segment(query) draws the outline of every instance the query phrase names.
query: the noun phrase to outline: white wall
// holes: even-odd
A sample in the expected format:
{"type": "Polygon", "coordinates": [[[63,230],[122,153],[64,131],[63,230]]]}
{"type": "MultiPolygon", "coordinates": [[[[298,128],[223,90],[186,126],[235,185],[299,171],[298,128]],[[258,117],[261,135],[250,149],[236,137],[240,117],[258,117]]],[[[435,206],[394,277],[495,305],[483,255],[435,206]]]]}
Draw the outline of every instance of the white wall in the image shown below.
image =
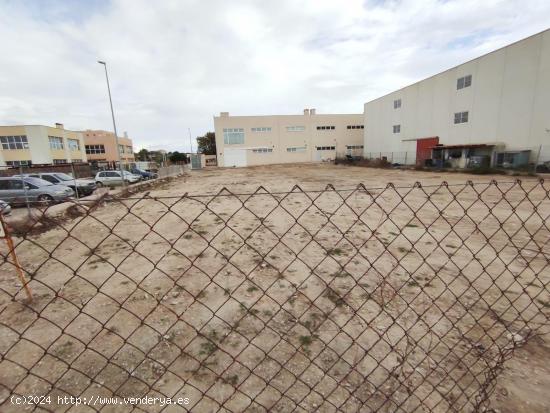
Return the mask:
{"type": "Polygon", "coordinates": [[[550,30],[543,32],[436,75],[372,101],[364,104],[364,152],[411,151],[411,143],[403,140],[439,136],[442,144],[503,143],[506,150],[532,149],[532,161],[536,156],[540,145],[544,145],[540,161],[550,160],[550,133],[545,131],[550,128],[550,30]],[[472,74],[472,86],[460,90],[456,89],[457,78],[472,74]],[[469,111],[469,123],[454,124],[454,112],[469,111]],[[394,110],[393,100],[401,98],[403,107],[394,110]],[[392,126],[401,124],[401,133],[394,135],[392,126]]]}

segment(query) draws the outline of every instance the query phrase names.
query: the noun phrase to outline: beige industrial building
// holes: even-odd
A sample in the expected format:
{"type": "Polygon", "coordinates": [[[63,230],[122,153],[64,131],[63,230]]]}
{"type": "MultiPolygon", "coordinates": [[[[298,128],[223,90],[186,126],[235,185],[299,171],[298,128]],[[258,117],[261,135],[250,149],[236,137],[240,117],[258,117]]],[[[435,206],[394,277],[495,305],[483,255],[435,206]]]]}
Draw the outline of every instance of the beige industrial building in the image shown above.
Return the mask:
{"type": "Polygon", "coordinates": [[[11,167],[34,165],[41,165],[75,163],[87,162],[87,158],[84,147],[84,141],[81,133],[64,129],[63,124],[57,123],[54,127],[37,125],[0,126],[0,166],[11,167]]]}
{"type": "Polygon", "coordinates": [[[214,118],[218,166],[247,166],[282,163],[319,162],[349,155],[363,155],[363,114],[317,114],[315,109],[305,109],[302,115],[240,116],[231,116],[226,111],[214,118]]]}
{"type": "Polygon", "coordinates": [[[542,163],[550,160],[550,29],[455,67],[364,104],[364,151],[366,157],[380,157],[412,163],[438,162],[446,166],[463,167],[483,163],[495,166],[524,166],[528,163],[542,163]]]}
{"type": "MultiPolygon", "coordinates": [[[[113,132],[102,130],[86,130],[81,132],[84,138],[86,154],[89,162],[106,163],[113,165],[118,162],[117,145],[115,136],[113,132]]],[[[124,137],[118,137],[118,150],[120,154],[121,163],[126,164],[133,163],[135,159],[133,148],[133,143],[125,131],[124,137]]]]}

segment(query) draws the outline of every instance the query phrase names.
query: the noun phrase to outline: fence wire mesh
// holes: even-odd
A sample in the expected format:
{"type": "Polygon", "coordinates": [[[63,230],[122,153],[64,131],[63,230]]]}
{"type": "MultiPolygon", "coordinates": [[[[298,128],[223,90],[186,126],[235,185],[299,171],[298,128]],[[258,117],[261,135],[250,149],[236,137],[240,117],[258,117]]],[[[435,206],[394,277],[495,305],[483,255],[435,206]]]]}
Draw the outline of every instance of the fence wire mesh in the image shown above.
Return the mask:
{"type": "Polygon", "coordinates": [[[224,189],[215,194],[153,197],[149,194],[106,200],[94,207],[75,203],[71,219],[40,221],[23,229],[11,228],[15,251],[34,298],[28,302],[10,248],[3,244],[0,268],[0,408],[3,412],[22,411],[13,401],[13,395],[51,395],[51,401],[25,406],[38,411],[186,411],[209,412],[271,411],[288,412],[464,412],[487,411],[499,371],[515,349],[535,335],[548,333],[550,298],[550,201],[548,184],[542,181],[450,185],[368,188],[305,190],[297,186],[286,192],[271,192],[263,187],[245,194],[224,189]],[[121,398],[145,396],[187,400],[179,404],[150,405],[121,398]],[[62,396],[80,397],[81,407],[62,403],[62,396]]]}

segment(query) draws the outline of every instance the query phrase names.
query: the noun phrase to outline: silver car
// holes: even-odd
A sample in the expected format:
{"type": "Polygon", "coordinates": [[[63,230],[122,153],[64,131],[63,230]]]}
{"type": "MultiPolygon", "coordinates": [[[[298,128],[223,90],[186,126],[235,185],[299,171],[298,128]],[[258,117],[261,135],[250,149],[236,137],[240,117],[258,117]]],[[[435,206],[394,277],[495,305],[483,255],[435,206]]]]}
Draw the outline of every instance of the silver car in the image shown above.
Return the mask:
{"type": "MultiPolygon", "coordinates": [[[[120,171],[110,170],[112,171],[101,171],[96,174],[95,180],[98,187],[105,186],[121,185],[122,181],[120,171]]],[[[141,176],[132,174],[127,171],[123,171],[124,181],[127,184],[135,183],[141,180],[141,176]]]]}
{"type": "Polygon", "coordinates": [[[9,215],[11,212],[11,207],[7,202],[0,200],[0,214],[3,215],[9,215]]]}
{"type": "Polygon", "coordinates": [[[27,202],[40,202],[42,203],[61,202],[66,200],[74,195],[74,191],[70,187],[59,185],[54,185],[42,179],[30,177],[0,177],[0,199],[11,204],[23,204],[27,202]]]}
{"type": "Polygon", "coordinates": [[[93,193],[96,188],[96,182],[92,179],[88,179],[74,178],[66,173],[54,172],[39,172],[35,173],[24,174],[23,176],[26,176],[43,179],[55,185],[62,185],[70,187],[73,191],[78,192],[78,196],[87,196],[93,193]]]}

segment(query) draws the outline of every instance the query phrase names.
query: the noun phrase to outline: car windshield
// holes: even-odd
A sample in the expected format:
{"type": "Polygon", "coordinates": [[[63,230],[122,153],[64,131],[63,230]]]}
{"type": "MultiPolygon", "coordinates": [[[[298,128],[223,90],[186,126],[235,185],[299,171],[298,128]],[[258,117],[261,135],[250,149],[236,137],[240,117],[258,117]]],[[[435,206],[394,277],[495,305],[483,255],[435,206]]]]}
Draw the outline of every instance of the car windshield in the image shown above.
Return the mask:
{"type": "Polygon", "coordinates": [[[138,168],[136,168],[133,170],[139,173],[144,173],[145,171],[138,168]]]}
{"type": "Polygon", "coordinates": [[[27,177],[26,179],[25,177],[25,182],[27,183],[38,187],[49,186],[53,185],[53,184],[45,180],[38,178],[31,177],[27,177]]]}
{"type": "Polygon", "coordinates": [[[124,173],[124,175],[133,175],[131,173],[127,171],[123,171],[124,173]]]}
{"type": "Polygon", "coordinates": [[[74,179],[74,178],[67,174],[63,173],[57,173],[53,175],[61,181],[73,181],[74,179]]]}

